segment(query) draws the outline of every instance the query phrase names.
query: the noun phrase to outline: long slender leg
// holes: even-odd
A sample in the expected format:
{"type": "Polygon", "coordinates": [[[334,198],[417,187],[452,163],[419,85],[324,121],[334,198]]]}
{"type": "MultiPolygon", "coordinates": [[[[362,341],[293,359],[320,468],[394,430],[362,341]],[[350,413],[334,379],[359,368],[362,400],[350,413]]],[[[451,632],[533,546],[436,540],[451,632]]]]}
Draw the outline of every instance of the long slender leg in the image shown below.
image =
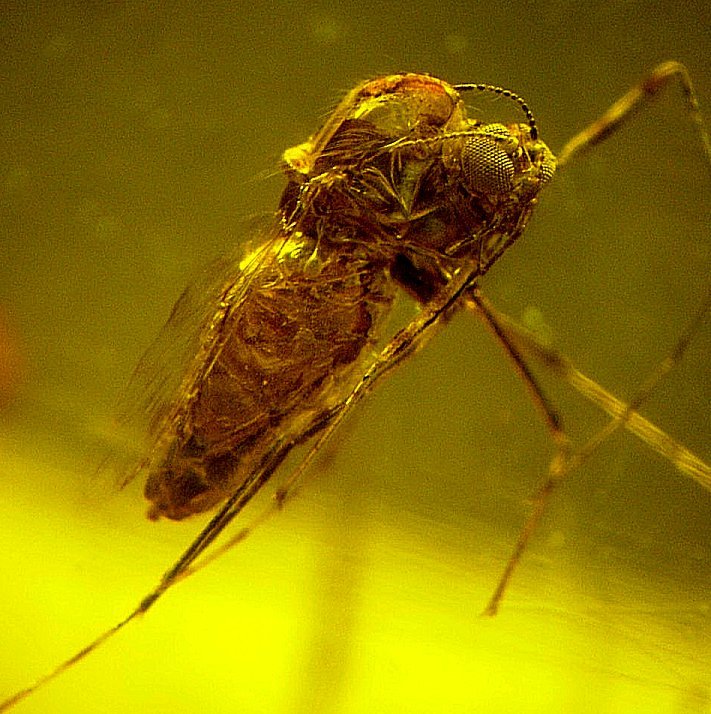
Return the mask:
{"type": "Polygon", "coordinates": [[[680,362],[692,339],[711,308],[711,290],[707,295],[699,309],[666,358],[644,380],[633,398],[626,404],[615,398],[592,380],[575,369],[568,359],[536,342],[534,338],[496,310],[476,289],[471,289],[465,304],[480,316],[494,333],[505,351],[513,361],[532,394],[534,403],[542,412],[551,432],[556,448],[547,477],[534,498],[533,509],[520,533],[516,544],[484,613],[491,616],[496,614],[512,576],[544,514],[553,492],[563,480],[580,467],[619,429],[626,428],[639,436],[655,450],[667,458],[684,473],[690,476],[707,489],[711,491],[711,468],[636,412],[664,378],[680,362]],[[572,450],[557,420],[551,418],[550,407],[521,355],[529,352],[529,346],[532,354],[541,359],[584,396],[610,414],[612,419],[579,448],[572,450]]]}
{"type": "Polygon", "coordinates": [[[552,439],[559,449],[564,450],[568,448],[569,440],[565,434],[562,425],[560,416],[544,393],[530,369],[520,348],[509,338],[508,331],[509,325],[501,319],[501,315],[482,294],[476,286],[468,291],[464,305],[474,311],[494,335],[524,382],[534,403],[551,434],[552,439]]]}
{"type": "Polygon", "coordinates": [[[520,534],[513,552],[483,613],[492,616],[496,614],[501,600],[512,575],[543,515],[555,482],[560,476],[569,457],[570,441],[565,433],[559,416],[544,393],[530,369],[520,349],[509,337],[507,329],[492,306],[482,295],[478,288],[474,287],[467,294],[465,305],[475,311],[494,335],[528,389],[530,396],[548,429],[555,447],[555,452],[549,467],[549,478],[534,500],[534,508],[520,534]]]}
{"type": "Polygon", "coordinates": [[[564,167],[575,156],[588,150],[608,138],[650,102],[672,81],[680,82],[687,110],[698,131],[707,161],[708,167],[711,174],[711,140],[702,115],[694,88],[687,70],[680,62],[668,61],[659,65],[641,82],[626,93],[601,116],[569,140],[557,156],[558,168],[564,167]]]}
{"type": "MultiPolygon", "coordinates": [[[[508,340],[521,353],[536,360],[568,384],[586,399],[614,418],[620,418],[630,407],[583,373],[563,354],[537,340],[531,332],[497,310],[479,294],[479,299],[485,303],[486,307],[508,340]]],[[[705,489],[711,491],[711,467],[681,444],[638,413],[633,408],[625,419],[623,426],[678,469],[683,474],[693,479],[705,489]]],[[[674,351],[657,366],[657,371],[668,372],[679,362],[686,347],[683,335],[674,351]]],[[[690,332],[696,330],[711,308],[711,289],[698,310],[685,335],[691,337],[690,332]]],[[[468,302],[467,306],[479,314],[479,307],[468,302]]]]}
{"type": "MultiPolygon", "coordinates": [[[[584,396],[607,410],[614,418],[577,451],[566,454],[555,429],[550,430],[557,445],[557,452],[550,465],[548,477],[539,491],[534,503],[534,509],[523,528],[509,561],[485,612],[491,616],[496,613],[511,576],[537,527],[552,493],[558,483],[588,459],[612,433],[623,427],[635,432],[656,450],[666,456],[681,470],[708,489],[711,483],[711,475],[706,465],[635,412],[669,371],[679,362],[693,334],[709,309],[708,298],[671,353],[645,381],[629,404],[622,403],[579,372],[566,359],[557,359],[548,351],[548,362],[557,366],[560,374],[584,396]]],[[[647,105],[672,81],[678,81],[682,89],[687,110],[699,133],[707,168],[711,174],[711,142],[688,71],[679,62],[669,61],[657,66],[644,80],[621,97],[601,116],[569,140],[558,154],[558,167],[563,168],[575,157],[608,138],[647,105]]],[[[530,389],[537,406],[547,412],[545,400],[517,350],[515,339],[507,333],[503,323],[476,292],[471,291],[467,305],[479,314],[498,337],[530,389]]],[[[541,348],[538,354],[546,354],[541,348]]]]}

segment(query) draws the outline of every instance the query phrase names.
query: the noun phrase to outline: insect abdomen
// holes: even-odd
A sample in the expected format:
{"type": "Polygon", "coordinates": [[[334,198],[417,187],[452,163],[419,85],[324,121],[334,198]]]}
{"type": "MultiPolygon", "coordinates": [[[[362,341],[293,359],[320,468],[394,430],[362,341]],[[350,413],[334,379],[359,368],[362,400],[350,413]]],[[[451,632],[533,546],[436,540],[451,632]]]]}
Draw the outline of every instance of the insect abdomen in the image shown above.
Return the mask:
{"type": "Polygon", "coordinates": [[[225,498],[243,481],[276,439],[284,438],[296,441],[311,430],[325,411],[346,395],[360,375],[370,350],[363,349],[377,341],[382,317],[393,299],[383,270],[353,256],[353,246],[330,247],[326,257],[314,252],[312,242],[305,239],[296,248],[292,240],[288,253],[283,249],[259,266],[242,301],[222,325],[223,344],[213,365],[201,381],[162,464],[149,475],[144,491],[151,503],[150,518],[163,516],[177,520],[210,509],[225,498]]]}

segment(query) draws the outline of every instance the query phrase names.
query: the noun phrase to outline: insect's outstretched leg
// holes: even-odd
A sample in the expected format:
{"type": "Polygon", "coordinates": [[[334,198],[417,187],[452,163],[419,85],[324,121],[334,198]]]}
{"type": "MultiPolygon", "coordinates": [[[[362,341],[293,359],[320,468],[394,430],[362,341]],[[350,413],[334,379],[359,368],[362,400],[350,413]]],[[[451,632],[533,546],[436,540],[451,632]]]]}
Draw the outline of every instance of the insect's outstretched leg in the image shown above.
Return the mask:
{"type": "Polygon", "coordinates": [[[613,433],[622,428],[626,428],[636,434],[680,469],[711,491],[711,468],[636,412],[668,373],[680,362],[692,339],[711,308],[711,290],[670,353],[647,377],[628,404],[619,401],[589,378],[583,375],[563,356],[537,342],[533,336],[496,311],[477,289],[471,289],[467,296],[466,305],[477,313],[494,333],[532,393],[534,402],[542,412],[556,444],[556,453],[551,461],[547,478],[536,494],[532,511],[521,531],[516,544],[484,613],[492,616],[496,614],[511,577],[538,526],[553,492],[561,482],[586,462],[613,433]],[[584,396],[610,414],[613,418],[592,436],[582,447],[572,450],[555,415],[522,356],[523,350],[528,354],[528,347],[534,347],[530,352],[550,366],[584,396]]]}
{"type": "Polygon", "coordinates": [[[678,61],[668,61],[659,65],[641,82],[626,93],[601,116],[569,140],[557,156],[558,169],[564,167],[574,156],[590,149],[610,136],[634,116],[641,109],[650,102],[672,81],[678,81],[682,90],[687,110],[698,131],[709,168],[711,172],[711,140],[699,107],[697,96],[687,69],[678,61]]]}
{"type": "MultiPolygon", "coordinates": [[[[494,308],[483,296],[479,296],[503,332],[520,353],[533,358],[573,388],[586,399],[614,418],[621,418],[630,406],[616,397],[578,369],[565,355],[538,340],[531,332],[494,308]]],[[[636,411],[631,411],[627,416],[623,426],[674,466],[683,474],[693,479],[706,490],[711,491],[711,466],[636,411]]],[[[693,332],[711,309],[711,288],[701,304],[686,334],[693,332]]],[[[677,350],[659,364],[657,370],[666,372],[671,370],[681,358],[678,348],[685,342],[682,337],[677,346],[677,350]]],[[[474,310],[479,312],[478,307],[474,306],[474,310]]]]}
{"type": "Polygon", "coordinates": [[[555,447],[555,453],[550,463],[548,480],[535,497],[533,510],[519,536],[517,543],[493,594],[483,613],[492,616],[496,614],[500,603],[511,577],[542,517],[550,494],[570,454],[570,441],[564,431],[560,417],[544,393],[530,369],[519,347],[510,339],[506,328],[491,305],[483,296],[476,286],[467,293],[465,304],[477,314],[494,335],[528,389],[531,398],[548,429],[555,447]]]}
{"type": "Polygon", "coordinates": [[[465,306],[474,311],[491,331],[512,362],[515,369],[524,382],[529,391],[534,404],[550,432],[553,440],[559,450],[567,451],[569,447],[569,440],[564,431],[560,416],[541,388],[527,363],[522,350],[509,336],[509,324],[504,316],[496,311],[491,304],[482,294],[477,285],[467,292],[465,306]]]}

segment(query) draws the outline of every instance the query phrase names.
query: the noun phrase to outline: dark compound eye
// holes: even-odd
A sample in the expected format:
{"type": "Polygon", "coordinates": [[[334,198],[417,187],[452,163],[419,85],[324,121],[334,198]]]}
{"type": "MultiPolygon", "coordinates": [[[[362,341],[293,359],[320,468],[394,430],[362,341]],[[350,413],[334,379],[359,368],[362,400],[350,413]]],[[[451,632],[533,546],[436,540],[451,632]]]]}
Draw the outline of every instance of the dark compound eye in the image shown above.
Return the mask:
{"type": "Polygon", "coordinates": [[[513,189],[514,166],[513,162],[500,143],[493,138],[485,135],[476,135],[467,139],[463,147],[461,161],[465,179],[469,188],[478,193],[489,195],[501,195],[509,192],[513,189]]]}

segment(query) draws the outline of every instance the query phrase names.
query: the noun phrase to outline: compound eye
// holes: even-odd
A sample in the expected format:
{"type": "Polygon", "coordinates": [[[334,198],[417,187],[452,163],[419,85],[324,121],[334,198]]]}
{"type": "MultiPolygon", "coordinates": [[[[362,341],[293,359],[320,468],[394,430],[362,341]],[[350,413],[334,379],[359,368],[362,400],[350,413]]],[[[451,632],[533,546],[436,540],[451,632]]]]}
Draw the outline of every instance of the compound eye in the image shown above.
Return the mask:
{"type": "Polygon", "coordinates": [[[514,167],[513,161],[497,140],[485,135],[476,135],[467,139],[462,151],[461,163],[465,179],[469,188],[478,193],[489,195],[501,195],[509,192],[513,189],[514,167]]]}
{"type": "Polygon", "coordinates": [[[551,157],[546,156],[539,168],[539,178],[542,183],[547,183],[553,178],[556,168],[555,160],[551,157]]]}

